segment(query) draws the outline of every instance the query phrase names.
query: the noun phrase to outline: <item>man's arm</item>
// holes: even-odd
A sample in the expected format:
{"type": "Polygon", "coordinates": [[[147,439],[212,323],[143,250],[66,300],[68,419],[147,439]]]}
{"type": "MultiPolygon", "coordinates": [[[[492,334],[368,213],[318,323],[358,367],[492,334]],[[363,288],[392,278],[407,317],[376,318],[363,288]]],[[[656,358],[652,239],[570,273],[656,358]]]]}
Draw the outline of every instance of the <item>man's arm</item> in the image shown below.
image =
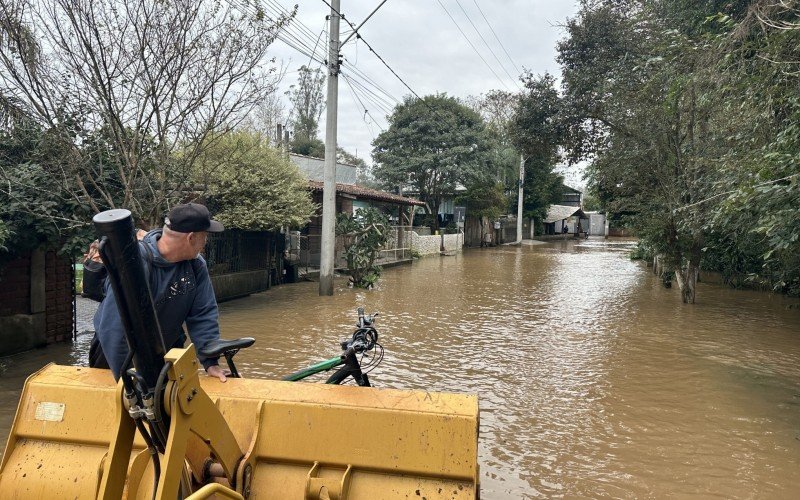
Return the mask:
{"type": "MultiPolygon", "coordinates": [[[[196,283],[196,292],[194,301],[185,322],[191,339],[198,350],[211,342],[220,338],[218,316],[218,307],[205,260],[198,257],[200,265],[193,264],[196,283]]],[[[222,382],[226,380],[225,374],[219,366],[218,358],[208,358],[198,357],[209,375],[218,377],[222,382]]]]}

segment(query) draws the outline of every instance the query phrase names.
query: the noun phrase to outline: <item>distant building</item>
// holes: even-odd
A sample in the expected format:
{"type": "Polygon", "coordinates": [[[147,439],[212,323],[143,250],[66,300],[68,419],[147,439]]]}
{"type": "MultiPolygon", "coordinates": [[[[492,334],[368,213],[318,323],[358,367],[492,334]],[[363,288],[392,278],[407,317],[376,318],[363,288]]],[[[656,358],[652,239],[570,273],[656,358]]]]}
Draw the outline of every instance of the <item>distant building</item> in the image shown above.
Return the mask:
{"type": "Polygon", "coordinates": [[[583,206],[582,202],[583,194],[580,190],[562,184],[561,189],[561,198],[558,205],[566,206],[570,206],[582,208],[583,206]]]}
{"type": "MultiPolygon", "coordinates": [[[[388,214],[392,225],[409,226],[413,223],[414,207],[426,205],[419,200],[384,191],[364,187],[356,185],[357,174],[355,166],[337,162],[336,179],[336,213],[345,213],[354,214],[359,208],[375,207],[388,214]]],[[[321,207],[324,177],[324,160],[290,153],[290,158],[308,178],[313,202],[321,207]]],[[[300,232],[304,242],[301,249],[301,260],[314,267],[319,265],[321,246],[321,209],[311,217],[311,222],[300,232]]],[[[337,247],[337,256],[341,249],[337,247]]]]}
{"type": "Polygon", "coordinates": [[[579,206],[555,205],[551,205],[544,220],[544,235],[563,234],[566,227],[568,234],[577,234],[579,224],[582,233],[589,230],[589,219],[579,206]]]}
{"type": "MultiPolygon", "coordinates": [[[[440,227],[444,227],[453,222],[464,222],[457,220],[456,213],[464,209],[456,205],[456,198],[466,192],[466,187],[459,183],[455,188],[455,194],[451,196],[444,196],[441,201],[438,209],[437,216],[440,227]]],[[[403,194],[417,198],[421,195],[413,186],[408,186],[403,189],[403,194]]],[[[433,208],[424,203],[417,209],[417,214],[429,213],[427,212],[433,208]]]]}

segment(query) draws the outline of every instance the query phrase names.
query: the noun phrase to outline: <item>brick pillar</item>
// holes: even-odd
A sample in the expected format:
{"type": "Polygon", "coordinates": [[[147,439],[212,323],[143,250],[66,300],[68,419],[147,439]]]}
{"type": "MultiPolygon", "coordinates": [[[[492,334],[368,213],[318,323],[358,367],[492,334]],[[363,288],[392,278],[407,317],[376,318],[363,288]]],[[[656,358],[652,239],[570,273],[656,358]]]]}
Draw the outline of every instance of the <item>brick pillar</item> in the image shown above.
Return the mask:
{"type": "Polygon", "coordinates": [[[46,276],[44,285],[46,298],[46,343],[51,343],[69,341],[72,337],[73,320],[72,315],[72,272],[70,259],[59,256],[56,252],[51,250],[46,253],[45,260],[46,276]]]}

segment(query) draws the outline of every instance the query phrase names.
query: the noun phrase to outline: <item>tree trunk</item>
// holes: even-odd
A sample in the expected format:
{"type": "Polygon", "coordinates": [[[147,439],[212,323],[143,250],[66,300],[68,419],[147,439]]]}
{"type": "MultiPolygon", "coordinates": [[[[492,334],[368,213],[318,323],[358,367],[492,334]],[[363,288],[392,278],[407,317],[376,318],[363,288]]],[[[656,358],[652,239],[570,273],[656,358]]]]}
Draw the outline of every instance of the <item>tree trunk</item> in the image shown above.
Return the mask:
{"type": "Polygon", "coordinates": [[[699,274],[699,269],[690,262],[684,269],[676,269],[675,274],[676,280],[678,284],[683,303],[687,304],[691,304],[695,303],[697,278],[699,274]]]}
{"type": "Polygon", "coordinates": [[[704,242],[704,236],[702,232],[695,233],[690,251],[690,257],[685,267],[676,268],[675,273],[676,279],[678,283],[683,303],[690,304],[694,304],[696,296],[696,287],[699,277],[701,253],[704,242]]]}

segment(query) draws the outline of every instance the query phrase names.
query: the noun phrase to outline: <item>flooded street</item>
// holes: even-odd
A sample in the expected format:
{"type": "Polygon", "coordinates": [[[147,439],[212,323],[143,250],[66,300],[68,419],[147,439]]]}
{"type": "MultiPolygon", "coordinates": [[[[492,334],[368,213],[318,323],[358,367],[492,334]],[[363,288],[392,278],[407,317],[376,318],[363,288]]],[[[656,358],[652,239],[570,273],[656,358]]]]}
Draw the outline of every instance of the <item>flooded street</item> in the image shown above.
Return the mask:
{"type": "MultiPolygon", "coordinates": [[[[340,279],[335,297],[318,297],[316,282],[275,287],[267,292],[220,305],[223,337],[254,336],[257,344],[237,356],[239,370],[247,377],[274,378],[338,354],[338,342],[352,330],[357,306],[381,313],[377,324],[386,353],[382,364],[369,375],[375,387],[478,393],[481,408],[480,453],[482,499],[567,496],[624,497],[698,496],[793,498],[800,492],[800,314],[796,299],[700,283],[695,306],[682,305],[677,289],[665,290],[642,263],[628,260],[629,243],[592,240],[468,251],[451,257],[421,259],[410,266],[387,269],[375,291],[348,290],[340,279]]],[[[7,434],[24,377],[50,360],[72,364],[85,362],[89,338],[83,335],[75,345],[54,347],[0,360],[0,433],[7,434]]],[[[370,439],[355,432],[354,439],[370,439]]]]}

